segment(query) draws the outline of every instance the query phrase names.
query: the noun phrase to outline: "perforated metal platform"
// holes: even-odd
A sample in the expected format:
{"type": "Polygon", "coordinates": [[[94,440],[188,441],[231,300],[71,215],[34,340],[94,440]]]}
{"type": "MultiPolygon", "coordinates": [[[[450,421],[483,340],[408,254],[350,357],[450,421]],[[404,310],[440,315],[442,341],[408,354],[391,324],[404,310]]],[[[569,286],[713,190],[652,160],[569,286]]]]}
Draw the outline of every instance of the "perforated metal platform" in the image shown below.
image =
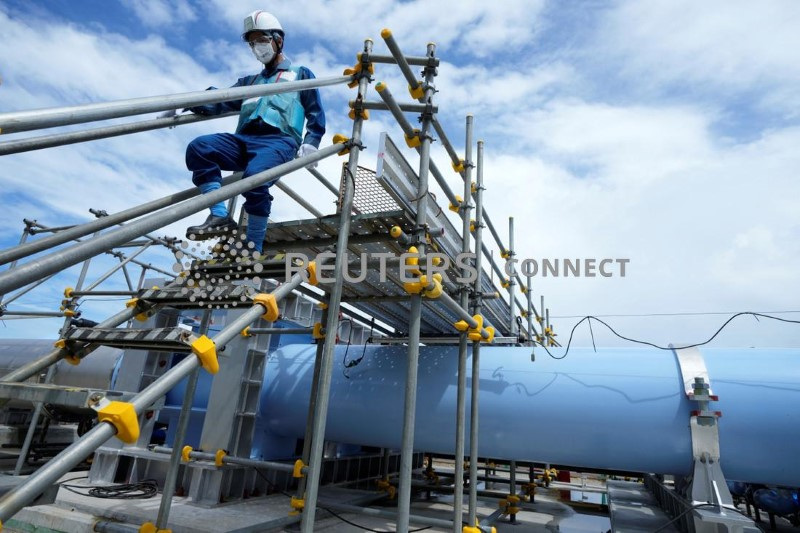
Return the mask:
{"type": "MultiPolygon", "coordinates": [[[[408,296],[404,290],[397,263],[389,261],[383,278],[376,265],[378,254],[390,253],[396,256],[407,250],[388,234],[393,226],[400,226],[407,235],[412,231],[415,221],[414,200],[418,186],[417,175],[388,136],[382,134],[380,143],[377,173],[361,167],[354,177],[356,189],[348,250],[350,279],[365,279],[354,282],[345,280],[343,301],[391,326],[401,334],[407,333],[410,308],[408,296]],[[364,256],[373,260],[364,264],[364,256]],[[365,273],[360,267],[366,264],[365,273]]],[[[312,260],[318,253],[333,251],[338,232],[339,215],[330,215],[323,218],[271,223],[268,231],[266,248],[270,254],[289,252],[304,253],[312,260]]],[[[428,224],[431,236],[431,249],[447,256],[454,267],[462,244],[461,237],[429,192],[428,224]]],[[[454,333],[453,324],[458,320],[454,314],[435,300],[424,299],[420,333],[424,335],[436,335],[454,333]]],[[[502,336],[508,335],[509,310],[507,303],[499,299],[484,300],[483,314],[502,336]]],[[[459,286],[456,281],[460,273],[450,267],[444,287],[451,296],[458,298],[459,286]]],[[[496,292],[485,270],[482,287],[484,293],[496,292]]],[[[319,288],[326,291],[331,286],[321,282],[319,288]]],[[[343,173],[343,179],[350,177],[343,173]]]]}

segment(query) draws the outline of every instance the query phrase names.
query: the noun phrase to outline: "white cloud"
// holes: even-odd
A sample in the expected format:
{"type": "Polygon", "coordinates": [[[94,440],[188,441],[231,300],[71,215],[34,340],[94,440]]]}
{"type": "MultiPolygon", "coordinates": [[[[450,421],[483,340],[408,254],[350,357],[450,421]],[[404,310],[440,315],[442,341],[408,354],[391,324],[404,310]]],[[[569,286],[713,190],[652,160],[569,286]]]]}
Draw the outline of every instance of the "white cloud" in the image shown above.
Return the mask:
{"type": "Polygon", "coordinates": [[[701,84],[695,88],[722,96],[744,94],[780,109],[796,109],[800,99],[797,88],[800,77],[800,66],[796,60],[795,50],[800,49],[800,4],[791,0],[773,0],[758,2],[720,0],[697,2],[691,0],[643,2],[625,0],[611,11],[601,25],[596,50],[604,62],[613,57],[619,61],[623,70],[640,84],[656,88],[665,83],[683,86],[701,84]],[[784,99],[773,98],[773,92],[783,93],[784,99]]]}
{"type": "MultiPolygon", "coordinates": [[[[482,2],[477,0],[428,2],[423,0],[413,0],[408,2],[351,0],[324,2],[317,0],[301,0],[296,2],[272,5],[266,7],[280,20],[287,34],[287,46],[291,49],[293,35],[299,32],[310,34],[329,43],[336,51],[348,53],[366,37],[375,38],[377,50],[382,28],[390,28],[405,53],[412,55],[424,55],[426,42],[436,42],[439,53],[449,55],[464,54],[484,59],[499,51],[511,52],[530,45],[531,37],[537,26],[537,19],[546,3],[542,0],[511,0],[503,2],[482,2]]],[[[264,9],[263,3],[252,1],[231,3],[223,0],[209,0],[207,9],[223,13],[233,31],[238,30],[244,18],[251,10],[264,9]]]]}

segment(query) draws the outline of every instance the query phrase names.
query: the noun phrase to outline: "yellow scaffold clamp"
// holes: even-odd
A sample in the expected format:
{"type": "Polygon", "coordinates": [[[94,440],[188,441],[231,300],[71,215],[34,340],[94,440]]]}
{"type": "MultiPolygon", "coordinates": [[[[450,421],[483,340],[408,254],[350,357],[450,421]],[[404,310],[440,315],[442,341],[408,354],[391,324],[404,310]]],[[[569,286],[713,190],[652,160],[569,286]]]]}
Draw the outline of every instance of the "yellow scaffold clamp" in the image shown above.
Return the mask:
{"type": "MultiPolygon", "coordinates": [[[[139,298],[133,298],[129,300],[125,303],[126,308],[135,308],[140,309],[140,302],[139,298]]],[[[136,314],[134,318],[138,321],[143,322],[147,320],[151,315],[146,311],[144,311],[136,314]]]]}
{"type": "Polygon", "coordinates": [[[305,476],[305,475],[302,470],[306,465],[305,465],[301,459],[297,459],[294,464],[293,473],[293,477],[296,478],[301,478],[305,476]]]}
{"type": "MultiPolygon", "coordinates": [[[[343,144],[347,145],[351,139],[341,134],[336,133],[333,137],[332,142],[334,144],[343,144]]],[[[351,151],[348,145],[338,153],[338,155],[342,156],[347,154],[351,151]]]]}
{"type": "MultiPolygon", "coordinates": [[[[349,82],[348,85],[349,88],[355,88],[358,84],[358,78],[361,76],[356,76],[360,74],[364,71],[365,63],[361,60],[363,56],[362,53],[358,53],[357,58],[359,62],[353,67],[344,69],[343,75],[350,76],[354,77],[353,81],[349,82]]],[[[375,74],[374,73],[374,65],[369,61],[366,65],[366,72],[371,75],[375,74]]]]}
{"type": "Polygon", "coordinates": [[[289,513],[290,516],[297,516],[304,510],[305,502],[304,498],[297,498],[293,496],[291,498],[290,505],[293,509],[289,513]]]}
{"type": "Polygon", "coordinates": [[[456,194],[455,198],[458,203],[457,204],[451,203],[448,205],[448,209],[453,212],[457,213],[460,211],[461,207],[463,204],[463,199],[461,196],[457,195],[456,194]]]}
{"type": "MultiPolygon", "coordinates": [[[[421,272],[418,267],[419,265],[419,257],[413,255],[405,258],[405,265],[410,267],[414,267],[413,269],[409,269],[412,274],[417,275],[421,275],[421,272]]],[[[410,246],[407,251],[408,254],[418,254],[419,252],[415,246],[410,246]]]]}
{"type": "Polygon", "coordinates": [[[172,533],[172,529],[158,529],[154,523],[150,522],[146,522],[142,524],[138,530],[138,533],[172,533]]]}
{"type": "Polygon", "coordinates": [[[246,326],[240,333],[241,336],[247,338],[254,336],[250,333],[250,326],[246,326]]]}
{"type": "Polygon", "coordinates": [[[216,351],[216,346],[213,340],[203,334],[202,336],[194,340],[190,345],[193,353],[197,356],[201,363],[201,367],[211,374],[216,374],[219,370],[219,364],[216,351]]]}
{"type": "Polygon", "coordinates": [[[215,454],[215,466],[220,467],[222,467],[224,463],[223,462],[224,457],[226,457],[227,453],[226,451],[222,449],[218,449],[215,454]]]}
{"type": "Polygon", "coordinates": [[[462,159],[457,162],[452,162],[452,167],[455,172],[460,174],[461,173],[465,170],[465,160],[462,159]]]}
{"type": "Polygon", "coordinates": [[[132,444],[138,440],[140,433],[138,418],[132,403],[117,401],[111,401],[97,411],[98,415],[98,421],[110,423],[116,430],[116,435],[123,443],[132,444]]]}
{"type": "MultiPolygon", "coordinates": [[[[356,102],[350,101],[350,107],[351,109],[347,116],[352,120],[355,120],[357,115],[356,114],[356,108],[355,110],[356,102]]],[[[364,120],[369,120],[369,114],[368,110],[364,109],[360,109],[359,115],[358,116],[364,120]]]]}
{"type": "Polygon", "coordinates": [[[321,322],[318,322],[313,325],[312,336],[313,338],[317,340],[324,339],[325,335],[321,322]]]}
{"type": "Polygon", "coordinates": [[[396,489],[389,481],[387,477],[386,479],[382,479],[377,481],[377,485],[380,491],[386,492],[390,499],[394,499],[396,495],[396,489]]]}
{"type": "Polygon", "coordinates": [[[421,146],[421,133],[419,129],[414,129],[411,134],[405,134],[404,136],[406,143],[409,148],[415,148],[421,146]]]}
{"type": "Polygon", "coordinates": [[[439,273],[434,273],[429,283],[427,276],[420,276],[420,282],[423,288],[422,293],[424,297],[431,299],[439,298],[443,294],[442,279],[442,275],[439,273]],[[435,286],[429,289],[425,289],[429,284],[430,282],[435,286]]]}
{"type": "Polygon", "coordinates": [[[267,311],[262,315],[262,319],[269,322],[274,322],[279,319],[280,314],[276,298],[273,294],[267,293],[260,293],[253,298],[253,303],[260,305],[267,311]]]}
{"type": "MultiPolygon", "coordinates": [[[[484,533],[476,517],[475,526],[463,526],[462,533],[484,533]]],[[[490,533],[496,533],[496,528],[491,526],[490,533]]]]}
{"type": "Polygon", "coordinates": [[[313,286],[317,286],[319,284],[318,269],[318,264],[314,261],[310,261],[307,267],[308,277],[309,280],[308,283],[313,286]]]}
{"type": "Polygon", "coordinates": [[[193,449],[191,446],[187,445],[182,448],[181,455],[181,460],[188,463],[191,460],[190,455],[192,453],[193,449]]]}
{"type": "Polygon", "coordinates": [[[69,350],[65,339],[60,339],[54,343],[54,347],[56,347],[67,352],[67,355],[64,356],[64,360],[70,364],[75,366],[80,365],[81,359],[71,352],[69,350]]]}
{"type": "Polygon", "coordinates": [[[479,341],[483,340],[481,333],[481,331],[483,328],[483,319],[482,315],[477,314],[473,316],[473,320],[477,323],[476,327],[468,329],[468,338],[473,341],[479,341]]]}

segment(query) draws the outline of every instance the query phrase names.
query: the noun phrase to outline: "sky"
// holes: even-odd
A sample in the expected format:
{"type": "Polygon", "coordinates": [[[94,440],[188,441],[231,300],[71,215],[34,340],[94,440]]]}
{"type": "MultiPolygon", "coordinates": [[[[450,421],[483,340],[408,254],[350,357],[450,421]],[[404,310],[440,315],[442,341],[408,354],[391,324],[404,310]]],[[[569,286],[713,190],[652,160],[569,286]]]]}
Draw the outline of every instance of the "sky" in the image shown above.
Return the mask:
{"type": "MultiPolygon", "coordinates": [[[[485,207],[507,244],[507,217],[514,216],[516,254],[519,259],[629,258],[625,277],[533,277],[536,302],[542,293],[562,344],[581,316],[600,315],[622,335],[661,344],[706,341],[732,313],[743,311],[784,312],[776,316],[799,321],[800,208],[800,61],[800,3],[793,1],[694,0],[604,1],[507,0],[503,2],[354,0],[273,2],[209,0],[27,1],[5,0],[0,6],[0,113],[178,93],[230,85],[240,76],[257,72],[258,64],[240,38],[242,19],[253,9],[269,9],[284,25],[288,58],[307,66],[319,77],[334,76],[353,65],[366,37],[375,40],[374,53],[388,54],[379,32],[389,27],[405,53],[423,56],[427,42],[435,42],[441,62],[436,82],[439,117],[459,153],[464,153],[464,116],[474,115],[475,138],[484,140],[485,207]]],[[[197,135],[235,129],[234,118],[1,157],[0,248],[16,245],[27,217],[52,227],[90,220],[89,207],[116,211],[190,187],[190,176],[184,165],[184,147],[197,135]]],[[[798,347],[800,325],[741,316],[715,339],[712,346],[798,347]]],[[[73,285],[80,267],[75,266],[8,306],[20,310],[55,310],[64,286],[73,285]]],[[[350,134],[347,103],[355,91],[342,86],[321,89],[328,120],[327,146],[335,133],[350,134]]],[[[376,168],[378,135],[384,130],[399,141],[402,133],[388,115],[374,111],[364,127],[363,166],[376,168]]],[[[303,170],[282,179],[324,212],[332,213],[334,197],[303,170]]],[[[2,320],[1,337],[55,337],[61,320],[2,320]]],[[[408,101],[405,81],[394,66],[376,65],[375,81],[383,81],[401,101],[408,101]]],[[[282,193],[275,192],[272,220],[308,219],[309,214],[282,193]]],[[[84,315],[98,321],[121,308],[119,300],[85,304],[84,315]]],[[[433,157],[456,191],[461,186],[440,143],[434,142],[433,157]]],[[[591,332],[598,346],[630,346],[596,324],[591,332]]],[[[185,227],[205,219],[200,214],[163,229],[158,235],[182,235],[185,227]]],[[[322,161],[320,171],[337,183],[341,158],[322,161]]],[[[592,344],[586,323],[575,331],[576,345],[592,344]]],[[[100,276],[113,262],[94,262],[89,278],[100,276]]],[[[153,252],[151,261],[169,269],[170,257],[153,252]]],[[[125,289],[120,276],[103,283],[102,288],[125,289]]],[[[0,142],[31,134],[0,135],[0,142]]],[[[416,153],[408,151],[408,160],[418,166],[416,153]]]]}

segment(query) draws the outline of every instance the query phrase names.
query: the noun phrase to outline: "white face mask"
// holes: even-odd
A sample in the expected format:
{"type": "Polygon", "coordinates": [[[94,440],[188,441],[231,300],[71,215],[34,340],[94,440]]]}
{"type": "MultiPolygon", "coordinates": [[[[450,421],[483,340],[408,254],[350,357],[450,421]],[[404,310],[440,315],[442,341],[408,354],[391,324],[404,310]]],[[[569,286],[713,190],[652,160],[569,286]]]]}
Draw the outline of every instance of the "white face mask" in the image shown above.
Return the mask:
{"type": "Polygon", "coordinates": [[[251,48],[254,55],[259,61],[266,65],[274,58],[275,54],[273,48],[272,43],[257,43],[251,48]]]}

